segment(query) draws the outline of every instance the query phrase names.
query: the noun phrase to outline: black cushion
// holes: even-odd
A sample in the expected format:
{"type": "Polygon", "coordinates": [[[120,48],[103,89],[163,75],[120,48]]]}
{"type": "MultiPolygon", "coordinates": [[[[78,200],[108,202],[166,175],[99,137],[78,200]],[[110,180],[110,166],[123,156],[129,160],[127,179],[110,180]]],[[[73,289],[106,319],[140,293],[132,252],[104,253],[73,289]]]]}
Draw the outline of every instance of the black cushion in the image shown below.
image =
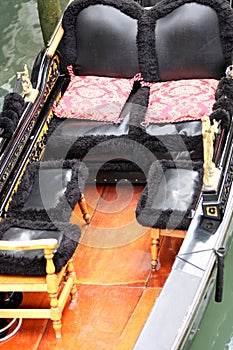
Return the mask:
{"type": "Polygon", "coordinates": [[[88,172],[86,166],[82,163],[78,161],[68,160],[65,161],[59,160],[57,161],[47,161],[35,162],[29,165],[27,168],[16,193],[14,194],[8,210],[8,216],[31,220],[64,221],[68,221],[75,206],[79,200],[88,176],[88,172]]]}
{"type": "MultiPolygon", "coordinates": [[[[78,244],[81,233],[80,228],[76,225],[68,223],[30,221],[5,218],[0,224],[0,240],[15,240],[20,241],[24,240],[28,241],[36,239],[49,238],[56,238],[58,241],[58,246],[55,251],[54,257],[54,261],[56,272],[59,272],[72,256],[78,244]]],[[[0,250],[0,274],[13,275],[38,276],[42,276],[46,274],[45,266],[46,261],[43,255],[43,250],[16,250],[6,251],[0,250]]]]}
{"type": "Polygon", "coordinates": [[[64,65],[73,65],[75,74],[80,75],[94,75],[114,77],[129,78],[133,77],[139,71],[139,67],[137,49],[137,19],[143,11],[142,7],[134,1],[112,0],[95,0],[90,2],[86,0],[72,2],[65,12],[63,17],[64,39],[64,65]]]}
{"type": "Polygon", "coordinates": [[[203,175],[202,164],[201,162],[175,161],[166,161],[160,162],[156,161],[151,166],[147,180],[147,184],[139,200],[136,211],[137,220],[141,225],[149,227],[187,230],[192,216],[192,211],[195,207],[202,187],[202,179],[203,175]]]}
{"type": "Polygon", "coordinates": [[[80,75],[100,75],[100,76],[132,78],[139,70],[136,40],[137,30],[137,23],[136,19],[130,17],[122,12],[118,9],[112,6],[105,6],[97,4],[84,9],[78,14],[76,22],[76,31],[77,57],[74,66],[74,72],[80,75]]]}
{"type": "Polygon", "coordinates": [[[226,62],[223,54],[220,34],[219,21],[217,14],[211,7],[193,2],[194,3],[187,3],[176,8],[170,13],[157,20],[155,33],[156,37],[156,50],[158,62],[158,69],[161,80],[165,80],[197,78],[221,78],[224,74],[226,66],[226,62]]]}

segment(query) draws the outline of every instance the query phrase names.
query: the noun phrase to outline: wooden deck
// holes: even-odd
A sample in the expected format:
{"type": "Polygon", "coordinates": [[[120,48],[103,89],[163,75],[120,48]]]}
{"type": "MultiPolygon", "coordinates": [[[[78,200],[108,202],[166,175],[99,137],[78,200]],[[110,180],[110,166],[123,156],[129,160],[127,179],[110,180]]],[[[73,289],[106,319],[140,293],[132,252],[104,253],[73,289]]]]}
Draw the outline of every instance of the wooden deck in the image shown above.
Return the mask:
{"type": "MultiPolygon", "coordinates": [[[[82,229],[82,241],[75,252],[74,263],[77,275],[77,301],[66,305],[62,319],[62,339],[56,340],[50,320],[34,320],[24,319],[20,330],[13,338],[0,344],[1,350],[18,349],[43,350],[47,349],[84,350],[125,350],[132,349],[134,344],[167,277],[182,240],[167,237],[163,238],[160,258],[163,266],[157,271],[151,274],[150,263],[150,233],[138,224],[135,218],[135,208],[143,187],[139,186],[132,187],[124,185],[119,188],[117,193],[115,186],[95,187],[89,187],[85,190],[85,194],[91,215],[91,222],[89,226],[85,225],[81,219],[80,210],[78,205],[73,213],[71,221],[79,224],[82,229]]],[[[23,305],[29,307],[32,303],[42,307],[48,303],[48,297],[41,293],[25,293],[23,305]]]]}

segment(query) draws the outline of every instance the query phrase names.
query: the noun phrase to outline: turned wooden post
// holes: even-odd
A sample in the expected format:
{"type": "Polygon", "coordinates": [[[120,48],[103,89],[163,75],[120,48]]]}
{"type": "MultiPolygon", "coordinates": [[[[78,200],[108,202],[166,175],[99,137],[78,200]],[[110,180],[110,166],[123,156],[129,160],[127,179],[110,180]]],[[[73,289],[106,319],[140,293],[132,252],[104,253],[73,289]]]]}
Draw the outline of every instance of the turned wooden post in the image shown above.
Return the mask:
{"type": "Polygon", "coordinates": [[[156,268],[158,264],[158,260],[159,250],[160,243],[159,234],[160,230],[155,228],[152,228],[150,234],[151,232],[151,266],[152,270],[156,270],[156,268]]]}
{"type": "Polygon", "coordinates": [[[90,216],[87,208],[87,204],[85,199],[84,194],[81,194],[80,198],[78,202],[82,213],[83,214],[83,218],[86,222],[88,225],[90,222],[90,216]]]}
{"type": "Polygon", "coordinates": [[[71,276],[73,278],[74,282],[70,293],[71,295],[71,302],[76,301],[77,298],[76,297],[77,290],[76,285],[76,275],[73,264],[73,258],[71,258],[68,262],[67,266],[67,270],[68,276],[71,276]]]}
{"type": "Polygon", "coordinates": [[[51,319],[53,322],[53,326],[56,336],[56,338],[61,338],[61,312],[60,308],[58,304],[58,284],[57,277],[55,273],[55,267],[53,261],[53,257],[54,255],[53,250],[49,249],[44,249],[44,256],[46,260],[46,279],[48,291],[50,298],[51,315],[51,319]]]}

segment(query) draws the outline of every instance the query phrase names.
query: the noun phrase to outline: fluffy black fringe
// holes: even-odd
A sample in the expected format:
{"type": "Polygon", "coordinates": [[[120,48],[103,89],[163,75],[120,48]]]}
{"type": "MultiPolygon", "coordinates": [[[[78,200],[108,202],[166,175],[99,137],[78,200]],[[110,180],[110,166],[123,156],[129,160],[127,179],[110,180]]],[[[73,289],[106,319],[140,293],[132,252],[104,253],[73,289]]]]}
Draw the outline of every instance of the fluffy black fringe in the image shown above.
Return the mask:
{"type": "Polygon", "coordinates": [[[216,101],[213,106],[213,112],[210,116],[211,121],[212,120],[214,119],[218,121],[221,121],[221,128],[224,129],[228,130],[229,129],[233,113],[233,79],[227,77],[223,77],[220,81],[217,88],[215,95],[216,101]]]}
{"type": "Polygon", "coordinates": [[[10,138],[12,135],[17,126],[19,119],[20,118],[25,104],[22,96],[16,93],[10,93],[5,96],[3,105],[3,109],[1,113],[0,114],[0,136],[4,138],[10,138]]]}
{"type": "MultiPolygon", "coordinates": [[[[47,230],[49,239],[49,231],[53,231],[56,230],[62,232],[63,236],[59,246],[56,251],[53,259],[56,271],[59,272],[73,255],[75,250],[78,245],[81,233],[80,228],[76,225],[68,223],[55,222],[53,223],[49,222],[31,221],[7,218],[0,223],[0,239],[4,239],[4,234],[9,228],[14,227],[36,230],[47,230]]],[[[36,254],[34,258],[23,257],[18,257],[10,255],[6,251],[0,250],[0,273],[5,275],[40,276],[46,275],[46,261],[44,257],[39,258],[36,254]]]]}

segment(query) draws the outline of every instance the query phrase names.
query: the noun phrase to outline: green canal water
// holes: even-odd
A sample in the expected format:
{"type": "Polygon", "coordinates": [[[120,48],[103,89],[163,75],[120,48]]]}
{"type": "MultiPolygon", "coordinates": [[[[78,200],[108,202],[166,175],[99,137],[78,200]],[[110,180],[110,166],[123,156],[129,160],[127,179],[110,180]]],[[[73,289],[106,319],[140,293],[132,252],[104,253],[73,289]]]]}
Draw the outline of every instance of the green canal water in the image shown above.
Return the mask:
{"type": "MultiPolygon", "coordinates": [[[[0,19],[0,109],[1,111],[4,96],[9,92],[13,91],[15,80],[15,75],[17,71],[22,71],[25,63],[27,64],[30,72],[34,60],[37,54],[43,46],[43,41],[38,18],[36,0],[0,0],[1,4],[0,19]]],[[[233,244],[231,244],[225,263],[226,267],[225,271],[224,292],[222,303],[216,303],[213,295],[194,342],[190,350],[233,350],[233,244]]],[[[64,0],[62,6],[67,2],[64,0]]]]}

